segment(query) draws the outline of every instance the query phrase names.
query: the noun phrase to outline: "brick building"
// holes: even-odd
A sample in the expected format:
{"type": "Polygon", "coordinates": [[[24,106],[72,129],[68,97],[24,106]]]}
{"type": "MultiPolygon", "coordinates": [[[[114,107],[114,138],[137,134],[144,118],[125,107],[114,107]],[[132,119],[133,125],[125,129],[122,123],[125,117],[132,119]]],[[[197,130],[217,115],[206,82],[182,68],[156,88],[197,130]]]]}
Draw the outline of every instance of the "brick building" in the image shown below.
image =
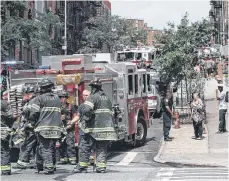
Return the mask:
{"type": "MultiPolygon", "coordinates": [[[[110,13],[111,9],[111,5],[109,1],[67,1],[67,54],[73,54],[77,52],[81,45],[82,34],[84,29],[88,26],[86,22],[90,17],[97,16],[97,9],[103,6],[102,13],[110,13]]],[[[56,0],[48,1],[36,1],[29,0],[27,3],[28,10],[24,14],[24,18],[35,19],[37,16],[36,11],[43,13],[48,12],[46,11],[51,11],[59,16],[62,23],[64,23],[65,9],[65,1],[54,1],[56,0]]],[[[41,57],[40,53],[33,49],[27,46],[26,42],[22,42],[17,44],[16,44],[15,48],[12,48],[9,59],[20,60],[31,65],[37,65],[41,57]]],[[[64,28],[60,29],[50,29],[50,37],[53,41],[53,50],[52,54],[56,55],[57,54],[64,54],[62,47],[64,44],[64,38],[63,40],[64,32],[64,28]]],[[[10,14],[8,11],[6,14],[10,14]]]]}
{"type": "Polygon", "coordinates": [[[111,2],[108,0],[104,0],[106,1],[102,1],[102,3],[100,7],[97,7],[97,16],[110,15],[111,15],[111,2]]]}
{"type": "Polygon", "coordinates": [[[163,31],[158,30],[154,30],[152,27],[148,27],[147,23],[143,22],[145,21],[141,19],[128,19],[132,24],[132,26],[138,29],[141,28],[145,29],[147,32],[147,45],[151,46],[154,45],[155,41],[154,43],[154,35],[159,34],[163,31]]]}

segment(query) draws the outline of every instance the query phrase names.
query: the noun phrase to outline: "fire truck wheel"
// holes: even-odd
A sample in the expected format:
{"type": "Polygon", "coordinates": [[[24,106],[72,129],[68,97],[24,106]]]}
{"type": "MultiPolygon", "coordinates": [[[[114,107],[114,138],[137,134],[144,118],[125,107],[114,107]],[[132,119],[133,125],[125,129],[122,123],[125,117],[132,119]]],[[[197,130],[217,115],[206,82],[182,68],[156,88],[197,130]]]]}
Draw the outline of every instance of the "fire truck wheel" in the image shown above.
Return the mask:
{"type": "Polygon", "coordinates": [[[135,142],[136,140],[135,146],[138,147],[144,145],[145,141],[146,141],[147,131],[147,127],[145,122],[143,118],[139,118],[137,124],[137,132],[135,136],[135,142]]]}

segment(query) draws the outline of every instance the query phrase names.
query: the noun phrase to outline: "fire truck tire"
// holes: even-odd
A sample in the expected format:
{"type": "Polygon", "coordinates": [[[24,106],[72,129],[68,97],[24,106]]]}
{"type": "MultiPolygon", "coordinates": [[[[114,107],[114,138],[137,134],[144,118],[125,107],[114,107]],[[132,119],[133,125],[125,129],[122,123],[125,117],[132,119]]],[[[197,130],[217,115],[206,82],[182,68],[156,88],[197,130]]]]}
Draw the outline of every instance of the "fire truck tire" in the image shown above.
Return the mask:
{"type": "Polygon", "coordinates": [[[146,124],[144,120],[144,118],[139,118],[137,122],[137,132],[135,136],[135,147],[139,147],[144,145],[146,141],[147,133],[147,128],[146,124]]]}

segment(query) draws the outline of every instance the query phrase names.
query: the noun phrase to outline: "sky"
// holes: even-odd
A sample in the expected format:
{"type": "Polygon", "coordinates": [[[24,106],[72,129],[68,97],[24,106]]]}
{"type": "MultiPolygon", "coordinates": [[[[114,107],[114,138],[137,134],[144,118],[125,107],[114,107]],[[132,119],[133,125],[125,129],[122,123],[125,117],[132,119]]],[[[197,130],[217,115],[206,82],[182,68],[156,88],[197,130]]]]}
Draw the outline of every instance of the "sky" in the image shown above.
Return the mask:
{"type": "Polygon", "coordinates": [[[176,0],[178,1],[170,0],[149,0],[145,1],[127,0],[111,0],[112,15],[118,15],[125,18],[130,18],[143,19],[147,23],[148,27],[152,27],[155,29],[162,29],[167,26],[167,22],[173,22],[178,25],[180,21],[185,12],[188,12],[190,21],[196,21],[200,20],[204,17],[208,16],[210,8],[210,0],[192,0],[194,1],[186,0],[176,0]]]}

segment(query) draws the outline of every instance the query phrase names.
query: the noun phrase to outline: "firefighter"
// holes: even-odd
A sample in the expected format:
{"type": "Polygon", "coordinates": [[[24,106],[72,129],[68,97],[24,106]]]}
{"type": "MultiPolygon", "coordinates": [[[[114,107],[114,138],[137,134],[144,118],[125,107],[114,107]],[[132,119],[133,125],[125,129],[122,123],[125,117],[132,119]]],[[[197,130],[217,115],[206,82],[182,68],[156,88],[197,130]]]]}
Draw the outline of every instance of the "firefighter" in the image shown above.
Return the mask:
{"type": "MultiPolygon", "coordinates": [[[[85,126],[85,122],[82,119],[82,113],[84,108],[84,104],[83,103],[78,107],[77,114],[70,122],[69,120],[67,127],[70,127],[68,128],[75,126],[73,125],[78,124],[79,126],[79,140],[80,138],[80,137],[84,135],[84,133],[81,129],[81,127],[84,127],[85,126]]],[[[86,90],[85,90],[82,92],[83,96],[83,100],[86,101],[86,100],[89,96],[90,95],[90,91],[86,90]]],[[[94,158],[93,153],[94,153],[92,149],[91,151],[91,155],[89,159],[90,159],[89,163],[92,164],[94,164],[94,158]]]]}
{"type": "Polygon", "coordinates": [[[17,167],[23,169],[27,168],[30,164],[30,158],[32,162],[33,163],[34,163],[33,159],[34,160],[35,153],[34,151],[36,147],[36,137],[32,126],[31,125],[30,121],[28,120],[29,116],[29,111],[31,103],[36,94],[36,86],[32,85],[31,85],[24,87],[24,96],[23,100],[25,101],[25,105],[23,107],[22,114],[22,118],[21,120],[22,124],[22,128],[18,128],[24,133],[25,138],[20,147],[19,159],[17,163],[17,167]],[[32,159],[31,158],[32,155],[32,159]]]}
{"type": "Polygon", "coordinates": [[[164,99],[163,102],[162,106],[163,116],[163,127],[164,137],[164,141],[172,141],[173,138],[171,137],[169,137],[169,133],[171,128],[172,122],[172,118],[173,114],[172,109],[173,105],[173,101],[172,92],[170,88],[167,88],[166,94],[164,99]]]}
{"type": "MultiPolygon", "coordinates": [[[[76,157],[75,142],[74,127],[70,127],[66,130],[67,132],[65,136],[65,139],[62,139],[60,149],[60,162],[63,164],[68,162],[73,165],[76,165],[76,157]]],[[[76,111],[75,107],[67,102],[68,94],[66,91],[63,90],[58,93],[59,97],[61,100],[61,118],[63,122],[65,128],[66,128],[68,123],[72,118],[76,116],[76,111]]]]}
{"type": "Polygon", "coordinates": [[[84,108],[81,113],[83,114],[82,118],[85,123],[85,126],[81,128],[84,133],[80,138],[79,153],[79,163],[74,172],[84,173],[87,172],[87,169],[92,147],[96,153],[96,163],[95,167],[97,173],[104,173],[106,170],[106,163],[107,149],[108,145],[111,140],[117,140],[117,136],[114,125],[114,120],[112,108],[112,104],[111,102],[102,89],[102,84],[99,78],[93,77],[92,81],[90,82],[89,86],[91,86],[91,94],[85,102],[84,104],[84,108]]]}
{"type": "Polygon", "coordinates": [[[9,145],[10,135],[11,130],[9,124],[14,117],[9,103],[5,100],[2,99],[1,102],[1,174],[4,175],[10,175],[11,173],[10,153],[10,143],[9,145]]]}
{"type": "Polygon", "coordinates": [[[56,142],[60,137],[63,130],[63,124],[61,120],[61,102],[58,96],[51,91],[54,85],[52,81],[47,78],[41,79],[40,88],[40,95],[33,99],[32,103],[30,108],[29,119],[32,125],[35,129],[38,144],[36,154],[36,164],[38,173],[44,170],[44,174],[53,174],[55,170],[56,158],[56,142]]]}

